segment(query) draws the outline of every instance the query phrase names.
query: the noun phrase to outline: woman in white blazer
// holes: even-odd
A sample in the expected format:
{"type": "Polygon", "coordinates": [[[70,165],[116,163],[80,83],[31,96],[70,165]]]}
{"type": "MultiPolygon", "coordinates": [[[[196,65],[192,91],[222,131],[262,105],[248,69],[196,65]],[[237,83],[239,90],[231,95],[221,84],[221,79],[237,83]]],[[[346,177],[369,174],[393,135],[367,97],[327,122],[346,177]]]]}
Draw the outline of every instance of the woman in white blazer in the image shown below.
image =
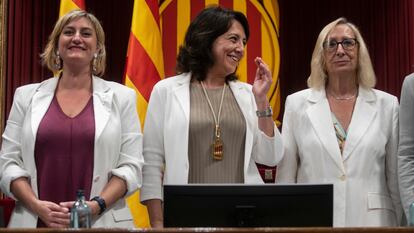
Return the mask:
{"type": "Polygon", "coordinates": [[[153,89],[149,102],[144,129],[144,152],[145,164],[143,170],[143,186],[141,190],[141,200],[148,208],[152,227],[163,227],[162,206],[163,194],[163,184],[214,183],[254,183],[258,184],[263,183],[255,162],[272,166],[276,165],[282,155],[282,147],[280,135],[272,119],[272,114],[266,94],[271,84],[272,76],[267,66],[260,58],[256,58],[257,70],[253,86],[237,81],[235,74],[238,64],[244,53],[244,48],[249,35],[247,19],[242,13],[217,7],[211,7],[203,10],[191,23],[186,34],[184,44],[181,48],[177,60],[177,68],[179,75],[158,82],[153,89]]]}
{"type": "Polygon", "coordinates": [[[133,193],[142,183],[142,137],[135,105],[135,91],[116,83],[105,81],[95,75],[103,74],[105,66],[104,32],[98,20],[92,15],[83,11],[72,11],[60,19],[56,24],[42,57],[49,69],[56,73],[60,71],[60,75],[37,84],[32,84],[21,87],[16,90],[11,110],[3,137],[0,159],[0,184],[3,192],[17,201],[8,227],[69,227],[69,209],[73,204],[77,189],[84,189],[93,216],[92,227],[134,227],[132,217],[123,197],[133,193]]]}
{"type": "Polygon", "coordinates": [[[282,134],[285,150],[284,157],[278,166],[276,182],[281,183],[334,183],[334,226],[340,227],[363,226],[398,226],[401,220],[402,210],[398,191],[397,166],[398,126],[398,101],[396,97],[373,88],[375,84],[375,76],[366,46],[358,28],[343,18],[339,18],[324,27],[318,37],[312,57],[311,74],[308,80],[309,89],[297,92],[287,97],[283,121],[282,134]]]}

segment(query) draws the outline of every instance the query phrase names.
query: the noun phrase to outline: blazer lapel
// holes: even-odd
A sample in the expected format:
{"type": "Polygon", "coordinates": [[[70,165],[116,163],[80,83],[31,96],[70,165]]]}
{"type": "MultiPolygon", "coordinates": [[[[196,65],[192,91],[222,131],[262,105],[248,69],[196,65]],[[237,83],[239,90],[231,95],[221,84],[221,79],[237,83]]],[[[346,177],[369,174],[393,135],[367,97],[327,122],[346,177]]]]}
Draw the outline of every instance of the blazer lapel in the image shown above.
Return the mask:
{"type": "Polygon", "coordinates": [[[113,93],[110,89],[105,83],[104,81],[99,78],[94,76],[93,79],[93,100],[95,120],[95,140],[99,138],[103,131],[109,119],[111,110],[111,104],[113,100],[113,93]]]}
{"type": "MultiPolygon", "coordinates": [[[[244,83],[243,85],[241,82],[237,81],[230,81],[229,84],[231,90],[245,119],[246,127],[246,132],[245,153],[244,163],[249,165],[251,154],[251,153],[253,146],[253,126],[249,123],[253,121],[247,120],[252,117],[251,96],[249,93],[247,93],[245,88],[243,88],[244,83]]],[[[245,171],[245,175],[249,166],[244,166],[245,171]]],[[[257,121],[257,118],[253,119],[257,121]]]]}
{"type": "Polygon", "coordinates": [[[184,73],[177,81],[177,87],[175,87],[173,91],[175,96],[177,99],[185,115],[187,121],[189,122],[190,118],[190,89],[189,87],[191,79],[191,73],[184,73]]]}
{"type": "Polygon", "coordinates": [[[33,96],[32,100],[31,117],[31,125],[32,129],[33,137],[36,138],[37,132],[41,121],[49,108],[49,107],[54,96],[54,93],[59,79],[57,78],[51,78],[40,85],[38,89],[33,96]]]}
{"type": "Polygon", "coordinates": [[[314,129],[316,133],[329,155],[340,169],[344,171],[341,154],[336,137],[335,132],[332,121],[330,108],[324,90],[317,90],[311,89],[311,94],[307,100],[312,103],[308,108],[306,112],[314,129]]]}
{"type": "Polygon", "coordinates": [[[249,93],[245,92],[242,85],[239,81],[231,81],[230,83],[229,81],[229,86],[234,95],[237,102],[240,108],[240,109],[245,117],[250,115],[251,113],[247,110],[250,110],[251,109],[247,107],[250,105],[250,97],[249,93]]]}
{"type": "Polygon", "coordinates": [[[346,160],[355,149],[365,133],[366,133],[376,115],[377,111],[374,105],[375,105],[376,98],[373,92],[369,90],[359,87],[359,94],[355,105],[354,110],[349,128],[348,133],[343,153],[344,160],[346,160]]]}

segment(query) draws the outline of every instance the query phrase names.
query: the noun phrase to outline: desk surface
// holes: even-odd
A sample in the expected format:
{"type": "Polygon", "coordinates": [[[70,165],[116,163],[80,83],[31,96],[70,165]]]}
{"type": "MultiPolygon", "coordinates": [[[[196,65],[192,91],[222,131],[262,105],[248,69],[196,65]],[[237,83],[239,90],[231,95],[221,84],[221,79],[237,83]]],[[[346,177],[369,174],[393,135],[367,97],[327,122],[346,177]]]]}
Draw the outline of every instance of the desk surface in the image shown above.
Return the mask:
{"type": "MultiPolygon", "coordinates": [[[[354,233],[358,232],[367,233],[397,233],[414,232],[414,228],[403,227],[393,228],[380,228],[375,227],[371,228],[175,228],[153,229],[104,229],[100,228],[76,230],[76,232],[101,233],[113,233],[117,232],[122,233],[139,233],[143,232],[154,233],[170,233],[174,232],[183,233],[197,233],[201,232],[218,233],[245,233],[249,232],[264,233],[272,233],[270,232],[279,233],[325,233],[329,232],[340,233],[354,233]]],[[[0,232],[13,233],[19,232],[34,233],[38,233],[63,232],[74,232],[74,229],[49,229],[45,228],[37,229],[13,229],[1,228],[0,232]]]]}

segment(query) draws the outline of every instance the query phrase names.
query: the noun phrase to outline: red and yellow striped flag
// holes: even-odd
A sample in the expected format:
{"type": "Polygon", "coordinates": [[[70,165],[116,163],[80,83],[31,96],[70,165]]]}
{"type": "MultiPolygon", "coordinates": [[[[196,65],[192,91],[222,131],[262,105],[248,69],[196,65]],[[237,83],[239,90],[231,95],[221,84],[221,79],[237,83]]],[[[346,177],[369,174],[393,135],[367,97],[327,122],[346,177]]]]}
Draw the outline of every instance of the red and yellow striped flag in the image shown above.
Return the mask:
{"type": "MultiPolygon", "coordinates": [[[[164,68],[159,18],[158,0],[135,0],[134,4],[132,22],[127,54],[125,77],[125,85],[135,89],[137,96],[137,108],[142,128],[145,119],[145,115],[150,95],[153,87],[160,79],[164,77],[164,68]]],[[[149,227],[149,223],[148,214],[145,206],[141,205],[139,201],[139,191],[130,197],[127,201],[132,213],[136,227],[149,227]]]]}
{"type": "Polygon", "coordinates": [[[61,17],[70,11],[73,10],[77,9],[81,9],[85,10],[85,4],[84,0],[61,0],[60,5],[59,17],[61,17]]]}
{"type": "Polygon", "coordinates": [[[269,94],[270,99],[270,103],[274,111],[273,119],[280,125],[280,122],[276,121],[280,113],[280,106],[281,102],[280,95],[280,84],[278,74],[279,76],[280,56],[280,49],[278,40],[279,34],[279,8],[277,0],[263,0],[263,6],[269,17],[269,22],[272,27],[271,27],[268,40],[273,40],[273,47],[274,51],[273,58],[275,68],[273,71],[273,84],[269,94]]]}

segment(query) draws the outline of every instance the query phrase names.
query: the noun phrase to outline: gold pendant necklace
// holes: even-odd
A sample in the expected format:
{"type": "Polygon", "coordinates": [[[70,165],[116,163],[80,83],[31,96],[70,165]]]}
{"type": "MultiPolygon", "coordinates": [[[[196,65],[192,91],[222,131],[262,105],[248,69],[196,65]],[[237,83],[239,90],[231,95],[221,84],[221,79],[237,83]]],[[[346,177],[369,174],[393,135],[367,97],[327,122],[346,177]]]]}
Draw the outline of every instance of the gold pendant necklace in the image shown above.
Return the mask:
{"type": "Polygon", "coordinates": [[[226,89],[226,85],[225,83],[223,89],[222,93],[221,100],[219,107],[218,116],[216,117],[215,113],[210,100],[208,96],[207,92],[202,81],[200,81],[202,88],[208,103],[211,111],[213,115],[215,125],[214,132],[214,141],[212,145],[211,146],[212,155],[213,159],[218,160],[222,160],[223,158],[224,152],[223,147],[223,143],[221,139],[221,131],[219,123],[220,123],[221,110],[222,108],[225,90],[226,89]]]}
{"type": "Polygon", "coordinates": [[[222,160],[224,152],[223,151],[223,145],[222,141],[220,137],[220,127],[217,125],[216,124],[215,131],[215,139],[213,144],[212,145],[212,155],[215,160],[222,160]]]}

